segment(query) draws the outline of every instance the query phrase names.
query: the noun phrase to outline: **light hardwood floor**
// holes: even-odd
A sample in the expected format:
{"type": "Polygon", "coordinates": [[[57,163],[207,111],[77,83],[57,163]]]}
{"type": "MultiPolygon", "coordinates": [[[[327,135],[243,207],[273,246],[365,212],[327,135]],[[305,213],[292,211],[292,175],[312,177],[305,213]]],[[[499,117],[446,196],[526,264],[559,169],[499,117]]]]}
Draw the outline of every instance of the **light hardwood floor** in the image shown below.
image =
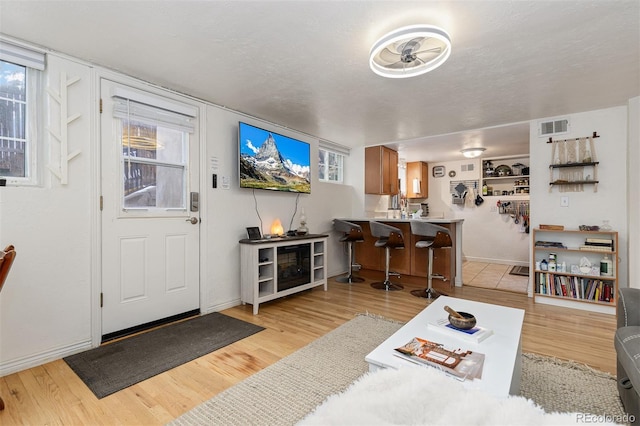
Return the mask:
{"type": "MultiPolygon", "coordinates": [[[[0,425],[162,425],[252,374],[286,356],[349,320],[359,313],[367,312],[406,322],[426,306],[427,300],[411,296],[409,290],[425,287],[425,280],[399,279],[405,286],[404,291],[388,292],[372,289],[369,284],[379,273],[361,270],[362,275],[368,278],[366,282],[352,285],[342,284],[330,280],[328,292],[318,288],[261,305],[258,316],[253,316],[250,305],[233,307],[222,313],[263,326],[265,330],[217,351],[102,399],[98,401],[62,359],[0,378],[0,394],[6,402],[6,409],[0,413],[0,425]]],[[[452,296],[519,308],[526,310],[522,339],[523,351],[549,355],[585,363],[597,369],[615,374],[615,352],[613,344],[615,316],[561,308],[533,303],[525,294],[469,287],[450,289],[447,284],[435,283],[435,287],[452,296]]]]}

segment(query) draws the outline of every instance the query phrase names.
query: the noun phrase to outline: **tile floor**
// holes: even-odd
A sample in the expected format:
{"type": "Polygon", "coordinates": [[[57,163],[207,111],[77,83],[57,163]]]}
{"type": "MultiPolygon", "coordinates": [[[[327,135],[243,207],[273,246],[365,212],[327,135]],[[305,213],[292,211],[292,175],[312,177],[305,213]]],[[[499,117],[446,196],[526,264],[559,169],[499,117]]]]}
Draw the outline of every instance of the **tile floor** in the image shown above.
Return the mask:
{"type": "Polygon", "coordinates": [[[465,261],[462,268],[463,276],[463,284],[468,286],[495,289],[523,293],[527,293],[529,277],[509,274],[514,265],[509,265],[469,261],[465,261]]]}

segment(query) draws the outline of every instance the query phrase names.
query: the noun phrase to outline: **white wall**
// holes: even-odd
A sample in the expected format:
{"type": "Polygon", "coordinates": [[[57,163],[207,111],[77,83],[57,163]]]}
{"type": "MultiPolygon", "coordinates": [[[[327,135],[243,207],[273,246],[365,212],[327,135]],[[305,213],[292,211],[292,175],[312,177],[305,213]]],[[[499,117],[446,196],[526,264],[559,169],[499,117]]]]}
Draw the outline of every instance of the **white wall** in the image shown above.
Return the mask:
{"type": "Polygon", "coordinates": [[[92,197],[92,185],[97,177],[91,166],[97,144],[92,137],[94,119],[92,107],[95,103],[91,97],[93,85],[91,70],[86,66],[48,54],[44,87],[50,86],[56,92],[60,91],[60,74],[65,71],[67,78],[80,77],[79,81],[69,87],[68,115],[80,114],[80,118],[72,122],[69,128],[69,152],[78,150],[82,153],[69,163],[68,185],[62,185],[44,165],[60,166],[59,143],[44,130],[47,125],[59,132],[60,126],[60,109],[44,93],[41,99],[45,112],[43,131],[38,135],[40,160],[40,184],[36,187],[4,187],[0,189],[0,244],[12,244],[16,246],[17,256],[7,281],[0,295],[0,375],[58,358],[69,352],[91,346],[91,294],[93,225],[97,203],[92,197]]]}
{"type": "MultiPolygon", "coordinates": [[[[568,115],[571,127],[570,133],[556,137],[556,139],[568,139],[589,136],[595,131],[601,136],[594,141],[597,156],[599,184],[595,193],[592,185],[585,185],[583,192],[569,192],[561,193],[558,188],[549,189],[549,166],[551,162],[551,144],[547,143],[548,138],[538,138],[536,122],[532,122],[530,130],[531,180],[531,202],[534,207],[532,211],[532,226],[537,227],[541,224],[553,224],[564,225],[565,229],[577,229],[579,225],[602,225],[603,220],[609,220],[613,229],[619,232],[619,283],[622,288],[628,286],[628,277],[629,259],[627,253],[628,240],[627,205],[627,165],[628,124],[627,106],[619,107],[568,115]],[[561,196],[569,196],[569,207],[560,207],[560,201],[561,196]]],[[[554,117],[540,119],[546,121],[554,117]]]]}
{"type": "MultiPolygon", "coordinates": [[[[274,219],[280,219],[285,230],[289,228],[296,206],[296,194],[260,190],[240,189],[238,179],[238,142],[237,129],[239,120],[289,136],[311,143],[311,176],[317,177],[318,140],[303,134],[260,121],[216,106],[209,106],[207,110],[206,127],[207,156],[205,170],[208,180],[202,195],[206,204],[206,216],[203,220],[205,256],[206,272],[202,306],[204,311],[218,310],[238,304],[240,296],[239,275],[239,239],[246,238],[246,226],[261,226],[258,212],[262,220],[262,233],[270,233],[270,226],[274,219]],[[211,179],[211,158],[218,166],[218,189],[212,189],[211,179]],[[219,187],[223,176],[230,180],[230,189],[226,190],[219,187]]],[[[315,179],[311,186],[311,194],[301,194],[298,199],[298,206],[291,228],[299,227],[299,217],[303,207],[307,218],[307,226],[311,233],[330,233],[329,256],[329,272],[330,276],[346,271],[346,260],[336,234],[332,232],[332,217],[349,217],[352,213],[352,199],[356,198],[353,186],[322,183],[315,179]]],[[[352,157],[346,159],[346,168],[350,170],[359,169],[352,157]]]]}

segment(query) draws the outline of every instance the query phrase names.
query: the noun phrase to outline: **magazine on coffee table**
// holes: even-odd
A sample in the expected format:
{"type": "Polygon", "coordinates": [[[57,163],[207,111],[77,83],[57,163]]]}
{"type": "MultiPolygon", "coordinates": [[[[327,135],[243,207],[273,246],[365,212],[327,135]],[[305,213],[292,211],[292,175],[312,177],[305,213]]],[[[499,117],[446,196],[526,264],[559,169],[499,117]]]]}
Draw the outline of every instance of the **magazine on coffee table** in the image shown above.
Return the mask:
{"type": "Polygon", "coordinates": [[[480,326],[476,326],[468,330],[461,329],[454,326],[449,323],[448,318],[441,318],[433,322],[429,322],[428,325],[451,336],[455,336],[462,339],[468,340],[472,342],[479,343],[483,341],[487,338],[493,335],[493,330],[480,326]]]}
{"type": "Polygon", "coordinates": [[[483,353],[457,348],[446,348],[441,344],[417,337],[415,337],[408,343],[396,349],[395,347],[396,355],[413,362],[428,365],[439,369],[461,380],[466,380],[481,379],[485,356],[483,353]]]}

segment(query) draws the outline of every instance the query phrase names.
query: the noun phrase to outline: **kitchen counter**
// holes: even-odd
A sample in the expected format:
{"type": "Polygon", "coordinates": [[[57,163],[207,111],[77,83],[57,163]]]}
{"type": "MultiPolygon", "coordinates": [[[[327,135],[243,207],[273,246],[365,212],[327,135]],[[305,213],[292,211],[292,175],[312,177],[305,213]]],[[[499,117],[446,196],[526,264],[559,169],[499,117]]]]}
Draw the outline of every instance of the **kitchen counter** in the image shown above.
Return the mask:
{"type": "Polygon", "coordinates": [[[414,219],[410,218],[388,218],[384,217],[376,218],[366,217],[346,219],[341,219],[343,220],[352,222],[375,221],[389,222],[390,223],[395,222],[404,223],[408,223],[413,220],[418,220],[433,223],[446,223],[444,224],[453,223],[462,223],[465,219],[455,218],[443,218],[429,217],[427,216],[414,219]]]}
{"type": "Polygon", "coordinates": [[[366,269],[373,269],[378,270],[383,250],[373,247],[376,238],[370,235],[369,221],[377,221],[399,227],[404,232],[406,253],[401,250],[392,252],[392,270],[407,275],[426,277],[427,259],[427,249],[415,249],[415,243],[422,238],[410,233],[410,221],[415,220],[424,221],[440,225],[449,229],[453,244],[451,249],[439,249],[435,249],[434,273],[439,273],[443,275],[458,287],[462,287],[462,225],[465,219],[453,218],[438,218],[422,217],[418,219],[378,218],[361,217],[359,218],[339,218],[343,220],[356,223],[362,225],[365,236],[365,242],[361,244],[356,244],[356,260],[366,269]],[[445,250],[449,253],[446,259],[444,254],[445,250]]]}

